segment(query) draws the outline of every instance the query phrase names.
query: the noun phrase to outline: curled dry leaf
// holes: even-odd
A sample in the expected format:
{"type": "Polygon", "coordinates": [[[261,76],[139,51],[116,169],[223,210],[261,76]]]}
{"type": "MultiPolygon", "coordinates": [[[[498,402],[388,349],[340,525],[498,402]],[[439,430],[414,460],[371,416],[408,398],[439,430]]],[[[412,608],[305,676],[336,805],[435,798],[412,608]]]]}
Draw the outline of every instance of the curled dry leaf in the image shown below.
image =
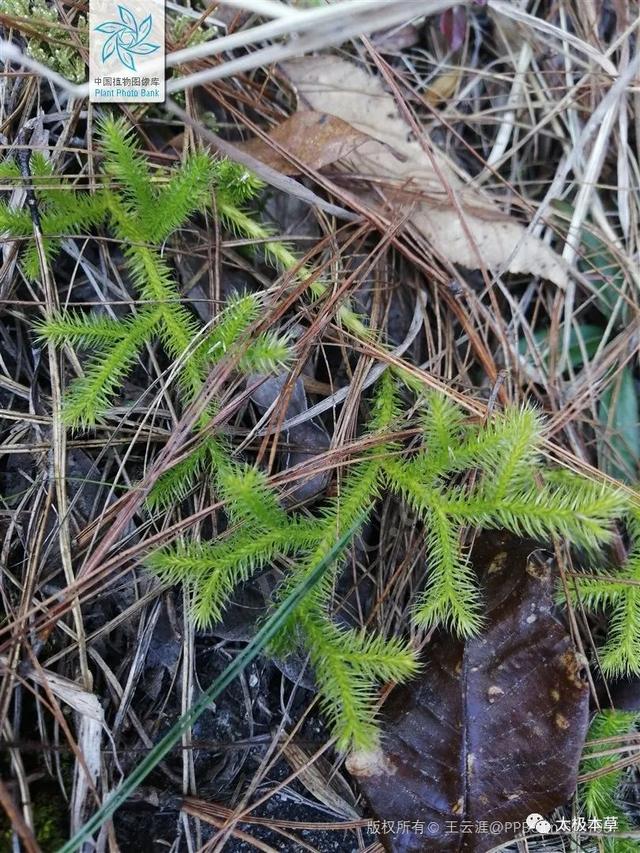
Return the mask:
{"type": "Polygon", "coordinates": [[[452,69],[444,72],[434,79],[423,93],[424,100],[431,106],[435,106],[451,97],[456,90],[462,75],[462,69],[456,67],[452,69]]]}
{"type": "MultiPolygon", "coordinates": [[[[317,111],[304,110],[295,113],[269,132],[269,138],[293,155],[294,159],[313,169],[319,169],[344,158],[369,137],[338,117],[317,111]]],[[[290,159],[285,157],[271,144],[261,138],[255,138],[237,147],[274,169],[289,175],[300,173],[301,169],[290,159]]]]}
{"type": "Polygon", "coordinates": [[[500,834],[446,832],[448,821],[459,828],[462,822],[524,822],[530,813],[546,814],[567,802],[575,790],[578,765],[587,730],[589,693],[580,657],[574,652],[567,630],[554,611],[553,592],[555,579],[553,564],[538,557],[531,543],[495,533],[480,534],[473,552],[474,567],[482,574],[486,599],[486,626],[480,635],[463,643],[443,631],[428,645],[423,675],[411,684],[395,689],[384,706],[382,747],[378,752],[352,755],[347,763],[379,820],[423,822],[431,834],[403,833],[383,837],[391,851],[480,853],[514,836],[515,832],[500,834]]]}
{"type": "Polygon", "coordinates": [[[538,275],[562,287],[566,287],[567,271],[564,262],[551,248],[528,232],[524,225],[503,213],[492,197],[471,186],[451,161],[426,139],[427,151],[400,114],[394,98],[385,91],[382,79],[347,61],[334,56],[320,56],[283,63],[282,69],[296,89],[301,105],[336,116],[370,138],[347,156],[344,161],[360,175],[384,181],[390,190],[386,192],[388,202],[405,205],[409,197],[412,202],[411,223],[450,261],[472,269],[485,267],[491,270],[538,275]]]}

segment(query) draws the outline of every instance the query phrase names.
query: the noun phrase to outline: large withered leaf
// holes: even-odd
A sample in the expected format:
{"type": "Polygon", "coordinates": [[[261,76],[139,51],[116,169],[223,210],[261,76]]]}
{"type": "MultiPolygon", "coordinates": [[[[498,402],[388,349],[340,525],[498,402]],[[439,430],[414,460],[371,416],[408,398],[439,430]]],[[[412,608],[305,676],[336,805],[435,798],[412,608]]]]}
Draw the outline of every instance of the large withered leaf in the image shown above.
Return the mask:
{"type": "Polygon", "coordinates": [[[485,266],[490,270],[505,269],[513,273],[528,273],[546,278],[563,288],[567,283],[566,264],[547,244],[528,232],[526,226],[501,211],[496,199],[471,184],[444,152],[427,141],[427,152],[400,113],[394,97],[385,90],[383,80],[351,62],[332,55],[323,55],[285,62],[280,67],[295,87],[302,109],[316,110],[339,118],[370,138],[342,159],[364,178],[373,178],[384,191],[387,203],[411,209],[410,223],[452,262],[473,269],[485,266]]]}
{"type": "Polygon", "coordinates": [[[495,532],[479,536],[473,551],[473,563],[482,578],[486,599],[486,623],[481,635],[463,643],[442,631],[428,647],[423,672],[419,680],[396,689],[384,705],[382,750],[376,754],[352,754],[347,766],[358,779],[374,813],[382,820],[433,823],[431,835],[407,832],[383,836],[392,851],[486,851],[517,833],[460,832],[463,822],[524,822],[530,813],[545,814],[568,801],[575,787],[578,764],[587,729],[589,693],[580,657],[575,653],[566,628],[553,605],[554,563],[544,560],[534,544],[495,532]]]}

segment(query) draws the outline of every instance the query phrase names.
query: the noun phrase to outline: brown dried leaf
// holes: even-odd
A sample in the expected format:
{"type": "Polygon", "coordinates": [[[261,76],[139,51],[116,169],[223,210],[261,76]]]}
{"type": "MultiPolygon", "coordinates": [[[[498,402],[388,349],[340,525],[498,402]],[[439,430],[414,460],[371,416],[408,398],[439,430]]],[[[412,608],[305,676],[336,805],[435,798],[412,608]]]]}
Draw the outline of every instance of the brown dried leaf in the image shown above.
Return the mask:
{"type": "Polygon", "coordinates": [[[386,837],[390,851],[451,851],[480,853],[516,835],[515,831],[499,834],[446,832],[447,822],[524,822],[530,813],[546,814],[567,802],[575,789],[578,764],[587,730],[589,693],[580,658],[574,651],[566,629],[555,613],[553,602],[554,565],[538,558],[531,543],[491,532],[479,536],[472,556],[476,569],[482,569],[486,601],[486,625],[481,635],[464,643],[443,632],[428,647],[422,679],[396,689],[384,706],[383,749],[372,755],[352,754],[347,767],[357,777],[374,813],[382,820],[433,823],[429,836],[408,832],[386,837]]]}
{"type": "MultiPolygon", "coordinates": [[[[296,88],[299,98],[313,109],[323,111],[339,118],[370,138],[346,158],[346,162],[361,175],[384,179],[393,187],[412,192],[422,201],[415,204],[411,217],[412,224],[452,262],[474,269],[484,266],[492,270],[504,269],[514,273],[530,273],[547,279],[564,288],[567,281],[566,266],[560,257],[539,239],[527,233],[525,226],[501,212],[494,199],[468,184],[468,180],[446,156],[433,145],[428,154],[399,113],[394,97],[385,91],[382,80],[352,63],[334,56],[318,56],[284,63],[283,70],[296,88]]],[[[402,199],[396,194],[396,203],[402,199]]]]}
{"type": "MultiPolygon", "coordinates": [[[[310,168],[319,169],[344,158],[367,138],[363,133],[338,117],[317,111],[305,110],[295,113],[269,132],[269,138],[310,168]]],[[[302,170],[287,158],[280,154],[276,148],[261,138],[255,138],[237,147],[274,169],[288,175],[299,174],[302,170]]]]}
{"type": "Polygon", "coordinates": [[[429,86],[423,94],[424,100],[432,106],[435,106],[451,97],[455,92],[462,74],[462,69],[457,67],[440,74],[429,86]]]}

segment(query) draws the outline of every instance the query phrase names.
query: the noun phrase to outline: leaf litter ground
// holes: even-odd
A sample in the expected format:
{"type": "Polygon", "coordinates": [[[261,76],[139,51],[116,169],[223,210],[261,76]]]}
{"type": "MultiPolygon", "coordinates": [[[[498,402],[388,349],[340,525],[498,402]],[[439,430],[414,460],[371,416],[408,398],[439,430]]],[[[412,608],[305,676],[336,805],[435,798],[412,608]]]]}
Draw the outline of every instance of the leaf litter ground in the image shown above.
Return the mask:
{"type": "MultiPolygon", "coordinates": [[[[626,483],[637,482],[638,434],[635,244],[638,196],[635,173],[631,92],[602,85],[603,46],[629,41],[627,4],[567,4],[562,12],[519,13],[496,3],[400,29],[342,46],[295,65],[282,64],[275,78],[257,70],[198,88],[187,115],[199,128],[214,115],[219,135],[280,172],[291,193],[265,192],[260,201],[277,231],[330,272],[331,284],[348,285],[355,307],[397,347],[410,332],[418,291],[427,295],[420,331],[403,355],[456,398],[495,406],[532,397],[549,415],[555,459],[593,476],[589,463],[626,483]],[[336,219],[296,201],[302,183],[344,209],[367,212],[366,226],[336,219]],[[463,218],[434,178],[438,172],[465,207],[463,218]],[[433,143],[427,150],[416,141],[412,116],[433,143]],[[306,86],[312,74],[324,87],[317,102],[306,86]],[[511,257],[512,242],[526,233],[519,255],[511,257]],[[366,96],[384,101],[384,110],[369,106],[366,96]]],[[[69,834],[67,811],[88,814],[95,806],[90,787],[77,782],[82,760],[97,758],[99,797],[106,796],[252,636],[284,566],[276,565],[239,593],[217,630],[194,632],[182,590],[161,588],[137,563],[123,559],[80,594],[80,621],[60,617],[56,607],[68,584],[60,569],[64,546],[51,489],[51,375],[31,328],[42,319],[43,292],[29,282],[13,241],[3,245],[3,446],[1,530],[5,538],[7,607],[10,622],[44,600],[55,627],[32,631],[19,657],[6,660],[2,699],[9,791],[46,849],[55,849],[69,834]],[[96,699],[109,728],[98,752],[85,740],[96,699]],[[53,821],[42,805],[51,799],[60,809],[53,821]]],[[[358,786],[331,748],[305,656],[276,656],[249,667],[194,727],[190,737],[162,763],[117,814],[113,830],[122,849],[256,849],[366,850],[389,840],[367,830],[367,785],[358,786]]],[[[327,313],[296,301],[291,327],[300,335],[319,316],[306,362],[292,387],[281,376],[223,427],[300,502],[335,489],[343,462],[329,456],[362,431],[369,392],[363,390],[372,354],[327,313]],[[348,391],[341,403],[279,436],[277,417],[301,415],[342,387],[348,391]],[[300,485],[287,470],[314,454],[319,468],[300,485]],[[256,426],[270,406],[277,443],[256,426]]],[[[171,365],[161,347],[150,346],[132,369],[113,412],[94,435],[69,436],[66,477],[74,571],[79,571],[127,493],[169,438],[178,397],[166,377],[171,365]],[[160,388],[154,420],[144,426],[140,393],[154,383],[160,388]]],[[[405,631],[420,585],[425,541],[414,515],[387,495],[356,543],[335,599],[352,623],[405,631]]],[[[273,286],[277,276],[245,239],[220,228],[213,217],[193,223],[165,246],[189,307],[206,323],[230,293],[273,286]]],[[[85,307],[136,305],[117,242],[65,238],[54,274],[61,301],[85,307]]],[[[48,151],[57,173],[83,180],[95,154],[93,126],[75,112],[62,113],[46,79],[40,83],[45,114],[32,125],[31,145],[48,151]]],[[[172,126],[165,113],[133,112],[154,167],[179,159],[195,138],[192,128],[172,126]]],[[[3,107],[10,146],[22,126],[37,115],[31,77],[9,77],[3,107]]],[[[592,642],[606,637],[605,615],[586,616],[577,603],[570,624],[579,647],[593,660],[592,642]]],[[[599,702],[637,706],[637,681],[603,679],[592,666],[599,702]]],[[[634,757],[618,734],[610,749],[630,760],[620,788],[629,814],[638,811],[634,757]]],[[[122,550],[143,543],[164,528],[139,513],[122,529],[122,550]]],[[[206,483],[165,521],[178,526],[210,505],[206,483]]],[[[204,511],[195,523],[204,538],[215,534],[216,519],[204,511]]],[[[610,563],[621,562],[628,544],[622,532],[612,544],[610,563]]],[[[584,707],[563,715],[572,730],[584,731],[584,707]]],[[[574,556],[560,548],[560,564],[571,584],[574,556]]],[[[225,25],[251,30],[251,19],[242,13],[225,25]]],[[[438,639],[428,638],[424,659],[438,652],[438,639]]],[[[423,689],[416,682],[406,695],[411,702],[423,689]]],[[[536,807],[562,806],[561,795],[536,807]]],[[[66,382],[76,367],[65,361],[66,382]]]]}

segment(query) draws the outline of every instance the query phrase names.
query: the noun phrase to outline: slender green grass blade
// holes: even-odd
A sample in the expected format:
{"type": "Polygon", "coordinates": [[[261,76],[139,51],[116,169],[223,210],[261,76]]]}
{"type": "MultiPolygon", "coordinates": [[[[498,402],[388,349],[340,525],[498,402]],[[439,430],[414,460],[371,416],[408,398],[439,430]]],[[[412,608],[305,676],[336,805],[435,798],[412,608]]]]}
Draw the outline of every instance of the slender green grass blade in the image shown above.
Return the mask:
{"type": "MultiPolygon", "coordinates": [[[[585,363],[585,355],[591,360],[601,343],[605,332],[605,328],[591,324],[578,324],[571,329],[569,351],[569,359],[573,367],[577,369],[585,363]]],[[[535,331],[533,336],[538,346],[543,365],[547,370],[549,366],[549,357],[551,353],[551,347],[549,341],[550,334],[549,329],[535,331]]],[[[532,361],[531,355],[529,351],[529,341],[522,336],[518,342],[518,352],[528,361],[532,361]]]]}
{"type": "Polygon", "coordinates": [[[57,853],[72,853],[80,848],[82,844],[107,821],[180,740],[182,736],[195,722],[217,696],[259,655],[289,618],[292,612],[328,569],[338,558],[362,522],[359,520],[338,540],[331,550],[302,583],[298,585],[282,603],[249,643],[194,704],[174,725],[168,733],[163,737],[102,806],[57,853]]]}
{"type": "Polygon", "coordinates": [[[602,470],[625,482],[634,482],[637,476],[640,453],[640,403],[632,369],[626,365],[600,398],[598,413],[602,432],[606,439],[599,448],[600,466],[602,470]]]}

